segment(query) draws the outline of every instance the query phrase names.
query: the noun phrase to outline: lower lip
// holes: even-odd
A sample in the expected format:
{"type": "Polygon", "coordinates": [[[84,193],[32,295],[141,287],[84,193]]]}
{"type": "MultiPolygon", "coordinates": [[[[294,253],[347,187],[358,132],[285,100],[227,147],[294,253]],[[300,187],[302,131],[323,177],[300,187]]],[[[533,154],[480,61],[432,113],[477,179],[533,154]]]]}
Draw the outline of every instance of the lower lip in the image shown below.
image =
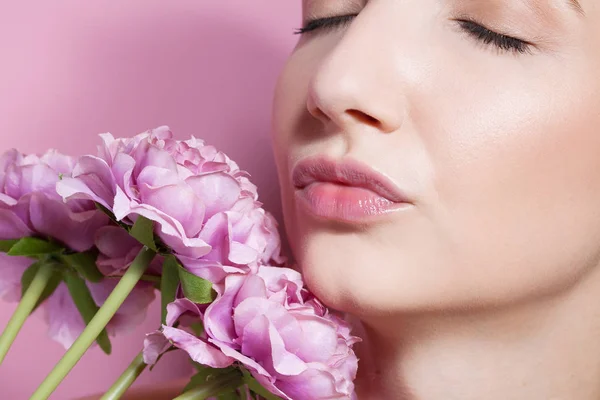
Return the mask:
{"type": "Polygon", "coordinates": [[[326,182],[315,182],[296,192],[297,196],[302,204],[313,214],[322,218],[346,222],[363,222],[407,208],[411,204],[393,202],[367,189],[351,186],[347,186],[326,182]]]}

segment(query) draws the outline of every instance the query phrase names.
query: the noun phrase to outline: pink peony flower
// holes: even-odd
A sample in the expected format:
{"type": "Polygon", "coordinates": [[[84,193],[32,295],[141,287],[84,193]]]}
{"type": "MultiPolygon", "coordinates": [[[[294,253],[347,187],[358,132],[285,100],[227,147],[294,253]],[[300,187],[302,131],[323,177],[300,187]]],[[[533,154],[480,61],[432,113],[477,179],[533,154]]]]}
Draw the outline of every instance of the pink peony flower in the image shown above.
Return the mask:
{"type": "Polygon", "coordinates": [[[28,236],[50,237],[62,243],[71,250],[81,252],[88,250],[93,247],[95,231],[110,222],[107,216],[98,211],[91,201],[71,201],[66,204],[56,192],[56,185],[62,175],[68,175],[74,162],[71,158],[52,150],[40,157],[33,155],[26,156],[13,149],[0,156],[0,240],[18,239],[28,236]]]}
{"type": "MultiPolygon", "coordinates": [[[[64,202],[55,189],[61,177],[69,177],[75,164],[74,159],[52,150],[40,157],[33,155],[24,155],[15,150],[11,150],[0,156],[0,240],[9,240],[32,236],[50,238],[63,244],[68,250],[79,252],[90,250],[96,245],[98,232],[114,232],[110,229],[122,230],[110,224],[110,218],[98,210],[92,201],[75,199],[64,202]]],[[[53,294],[41,306],[47,316],[50,337],[68,348],[84,328],[84,321],[69,294],[65,283],[61,283],[53,294]]],[[[153,286],[140,282],[106,328],[110,334],[126,331],[143,320],[146,309],[155,296],[153,286]]],[[[21,276],[35,260],[24,257],[14,257],[0,252],[0,297],[7,301],[19,301],[21,297],[21,276]]],[[[96,304],[101,306],[118,281],[106,279],[97,283],[87,283],[96,304]]],[[[115,261],[115,253],[102,253],[102,247],[100,259],[105,264],[125,266],[133,260],[126,257],[115,261]]],[[[141,246],[133,238],[123,244],[135,243],[140,250],[141,246]]]]}
{"type": "Polygon", "coordinates": [[[300,274],[292,269],[264,266],[260,266],[255,274],[233,274],[226,277],[223,285],[216,285],[219,295],[216,300],[203,311],[197,305],[186,299],[179,299],[169,305],[167,321],[162,330],[148,335],[145,345],[145,361],[150,364],[171,344],[187,352],[193,361],[216,368],[226,367],[236,362],[243,364],[262,385],[273,393],[285,399],[304,400],[320,398],[337,399],[351,399],[354,394],[354,380],[357,370],[357,358],[352,350],[352,345],[361,339],[351,336],[349,324],[329,312],[322,304],[304,288],[300,274]],[[199,337],[173,326],[181,317],[191,314],[201,318],[205,328],[204,334],[199,337]]]}
{"type": "Polygon", "coordinates": [[[271,258],[277,263],[283,262],[280,252],[280,240],[274,220],[260,208],[255,187],[248,179],[248,175],[223,153],[195,138],[185,141],[176,141],[167,127],[161,127],[127,139],[116,139],[110,134],[101,134],[103,141],[98,157],[88,156],[81,157],[75,166],[72,178],[65,178],[58,185],[58,191],[66,199],[90,199],[101,204],[113,212],[117,219],[131,225],[141,215],[157,223],[155,232],[164,244],[170,247],[180,260],[190,271],[214,282],[221,280],[225,275],[220,265],[232,266],[236,270],[249,271],[248,265],[252,266],[271,258]]]}

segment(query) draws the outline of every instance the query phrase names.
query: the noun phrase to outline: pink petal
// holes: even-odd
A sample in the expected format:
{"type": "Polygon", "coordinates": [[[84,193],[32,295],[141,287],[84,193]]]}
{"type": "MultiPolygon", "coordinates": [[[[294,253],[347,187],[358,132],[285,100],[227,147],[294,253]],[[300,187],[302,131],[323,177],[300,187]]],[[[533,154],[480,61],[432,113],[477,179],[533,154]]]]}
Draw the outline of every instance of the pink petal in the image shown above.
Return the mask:
{"type": "Polygon", "coordinates": [[[142,185],[153,188],[176,185],[183,183],[177,172],[177,169],[167,169],[152,165],[149,165],[144,168],[137,177],[136,181],[138,185],[142,185]]]}
{"type": "MultiPolygon", "coordinates": [[[[123,217],[131,214],[135,214],[143,216],[158,224],[157,233],[164,243],[172,249],[176,254],[193,258],[199,258],[210,252],[211,248],[206,242],[199,238],[188,238],[185,233],[183,228],[180,222],[168,215],[152,206],[144,204],[130,204],[128,209],[119,217],[123,217]]],[[[115,216],[117,214],[115,206],[115,216]]]]}
{"type": "MultiPolygon", "coordinates": [[[[99,255],[96,263],[101,273],[105,275],[113,275],[120,272],[131,264],[143,246],[129,234],[126,230],[118,226],[106,226],[97,231],[95,237],[95,246],[99,251],[99,255]]],[[[146,273],[160,274],[162,266],[162,257],[156,256],[146,273]]]]}
{"type": "Polygon", "coordinates": [[[244,276],[231,275],[226,278],[225,285],[225,293],[214,301],[206,310],[204,319],[205,329],[208,335],[222,342],[229,343],[233,343],[236,337],[232,313],[233,302],[237,291],[244,281],[244,276]]]}
{"type": "Polygon", "coordinates": [[[291,398],[295,400],[314,400],[315,398],[324,399],[343,399],[350,400],[352,392],[340,393],[335,386],[335,378],[331,372],[324,369],[319,369],[312,366],[299,375],[283,377],[277,381],[277,386],[291,398]]]}
{"type": "Polygon", "coordinates": [[[211,246],[211,252],[206,255],[205,259],[225,263],[228,257],[229,247],[228,237],[229,233],[229,227],[230,227],[226,213],[218,213],[207,220],[202,229],[199,235],[199,237],[211,246]]]}
{"type": "Polygon", "coordinates": [[[249,246],[236,242],[230,242],[230,250],[228,260],[236,264],[249,264],[257,260],[258,256],[257,250],[249,246]]]}
{"type": "MultiPolygon", "coordinates": [[[[145,320],[147,309],[154,300],[156,296],[156,292],[153,286],[147,282],[139,282],[119,308],[107,326],[107,331],[112,335],[119,333],[125,333],[130,331],[145,320]]],[[[101,306],[106,300],[118,283],[118,279],[107,278],[102,281],[97,283],[89,282],[87,283],[93,298],[97,305],[101,306]]]]}
{"type": "Polygon", "coordinates": [[[244,339],[242,345],[242,353],[255,359],[264,361],[263,366],[268,370],[272,368],[272,372],[283,375],[298,375],[307,369],[305,362],[295,355],[286,350],[283,340],[273,325],[265,315],[258,315],[255,319],[244,327],[244,339]]]}
{"type": "Polygon", "coordinates": [[[301,274],[298,271],[288,268],[265,266],[261,266],[258,273],[265,281],[269,290],[275,292],[283,289],[285,285],[291,282],[301,288],[304,286],[301,274]]]}
{"type": "Polygon", "coordinates": [[[179,329],[169,327],[163,325],[163,332],[165,337],[172,342],[173,345],[187,352],[192,360],[204,365],[205,365],[215,368],[224,368],[230,366],[235,360],[225,355],[222,351],[215,347],[188,333],[179,329]]]}
{"type": "Polygon", "coordinates": [[[103,133],[98,135],[102,141],[102,145],[98,145],[98,157],[106,161],[108,165],[112,165],[112,162],[118,148],[119,141],[114,138],[112,134],[108,133],[103,133]]]}
{"type": "Polygon", "coordinates": [[[22,220],[13,211],[6,209],[0,209],[0,240],[6,240],[19,239],[25,237],[31,236],[33,233],[22,220]]]}
{"type": "MultiPolygon", "coordinates": [[[[53,294],[43,305],[46,315],[46,319],[49,325],[49,336],[54,340],[61,343],[67,350],[85,328],[85,324],[70,295],[66,285],[62,282],[53,294]]],[[[108,333],[112,335],[129,331],[144,320],[147,307],[155,298],[154,290],[151,285],[144,283],[139,283],[116,313],[107,326],[108,333]]],[[[98,283],[87,283],[93,298],[97,305],[101,306],[117,284],[118,279],[106,279],[98,283]]]]}
{"type": "Polygon", "coordinates": [[[118,226],[110,225],[98,229],[95,236],[95,245],[101,253],[111,258],[122,258],[127,256],[133,247],[142,247],[137,240],[132,237],[126,230],[118,226]]]}
{"type": "Polygon", "coordinates": [[[154,365],[157,361],[160,355],[164,353],[170,346],[171,348],[171,343],[167,339],[161,331],[156,331],[146,335],[146,338],[144,339],[143,354],[143,359],[145,364],[150,365],[154,365]]]}
{"type": "Polygon", "coordinates": [[[127,194],[129,198],[134,198],[134,193],[130,190],[132,185],[131,178],[133,171],[135,167],[135,160],[130,156],[126,154],[122,153],[117,153],[114,159],[111,169],[116,182],[118,187],[122,188],[127,194]]]}
{"type": "MultiPolygon", "coordinates": [[[[244,330],[246,325],[251,322],[259,315],[264,315],[276,329],[284,341],[287,350],[302,357],[298,352],[302,347],[306,340],[305,335],[310,334],[302,330],[301,324],[296,319],[282,304],[271,301],[265,298],[253,297],[249,297],[240,303],[234,310],[234,318],[236,330],[242,342],[246,340],[244,336],[244,330]]],[[[333,328],[334,346],[334,351],[337,344],[337,336],[333,328]]],[[[303,360],[311,360],[310,357],[303,360]]]]}
{"type": "MultiPolygon", "coordinates": [[[[253,297],[257,297],[260,300],[265,300],[269,304],[268,300],[266,300],[268,295],[265,284],[264,280],[260,277],[255,275],[248,275],[243,284],[240,288],[236,296],[236,299],[233,306],[237,308],[241,302],[248,300],[253,297]]],[[[263,306],[264,309],[268,308],[268,306],[263,306]]]]}
{"type": "Polygon", "coordinates": [[[44,154],[40,158],[41,162],[48,165],[51,169],[60,174],[67,175],[71,175],[76,161],[73,157],[59,153],[56,149],[50,149],[44,154]]]}
{"type": "Polygon", "coordinates": [[[13,148],[6,151],[0,155],[0,178],[4,174],[7,168],[11,165],[19,163],[21,159],[22,161],[23,155],[17,150],[13,148]]]}
{"type": "Polygon", "coordinates": [[[128,197],[121,187],[117,186],[115,190],[115,194],[113,200],[111,209],[117,221],[122,221],[132,213],[132,207],[136,207],[137,202],[128,197]]]}
{"type": "Polygon", "coordinates": [[[215,261],[208,260],[204,259],[194,258],[178,255],[178,258],[187,271],[193,274],[209,281],[214,284],[223,281],[228,273],[232,273],[243,272],[238,269],[227,269],[221,264],[215,261]]]}
{"type": "Polygon", "coordinates": [[[11,172],[7,173],[5,184],[5,193],[10,196],[16,199],[26,194],[36,191],[43,191],[50,194],[54,194],[56,182],[59,180],[59,173],[48,166],[44,164],[33,164],[13,168],[11,172]]]}
{"type": "Polygon", "coordinates": [[[180,222],[183,227],[187,237],[193,237],[198,234],[203,224],[204,216],[204,206],[202,198],[198,197],[189,186],[182,182],[178,184],[158,187],[151,187],[145,184],[139,184],[139,189],[141,194],[141,198],[144,203],[157,209],[168,215],[172,218],[180,222]]]}
{"type": "Polygon", "coordinates": [[[83,180],[65,177],[56,184],[56,191],[64,200],[83,199],[87,200],[89,199],[98,202],[108,209],[112,209],[113,200],[111,194],[109,197],[109,193],[100,193],[104,196],[102,198],[92,190],[83,180]]]}
{"type": "Polygon", "coordinates": [[[8,207],[13,206],[18,202],[15,199],[3,193],[0,193],[0,207],[8,207]]]}
{"type": "Polygon", "coordinates": [[[297,315],[296,318],[300,325],[301,329],[301,335],[303,339],[300,343],[300,347],[297,352],[298,356],[306,360],[326,363],[334,354],[337,348],[338,341],[338,337],[335,325],[331,322],[322,317],[312,316],[297,315]]]}
{"type": "Polygon", "coordinates": [[[59,343],[67,350],[73,343],[85,328],[85,324],[80,314],[72,300],[66,285],[62,282],[47,300],[43,306],[46,313],[46,317],[49,327],[48,334],[50,338],[59,343]]]}
{"type": "Polygon", "coordinates": [[[135,150],[132,155],[136,162],[136,166],[134,170],[134,175],[138,177],[143,170],[149,166],[157,167],[173,171],[177,171],[177,163],[169,153],[170,152],[158,148],[150,144],[146,141],[141,141],[135,150]]]}
{"type": "MultiPolygon", "coordinates": [[[[90,197],[95,201],[102,202],[102,204],[107,204],[112,205],[116,186],[116,182],[109,165],[106,161],[94,156],[84,156],[79,158],[73,172],[72,178],[78,178],[94,195],[90,197]]],[[[113,207],[108,206],[109,209],[113,207]]]]}
{"type": "Polygon", "coordinates": [[[160,140],[166,140],[171,139],[173,138],[173,134],[170,129],[168,125],[164,125],[160,126],[150,130],[150,133],[151,137],[160,140]]]}
{"type": "Polygon", "coordinates": [[[69,249],[79,252],[83,252],[88,250],[93,247],[95,234],[98,229],[108,224],[110,220],[105,214],[97,210],[75,213],[71,211],[65,203],[57,199],[51,198],[42,193],[33,193],[30,200],[30,220],[33,228],[40,234],[49,236],[67,245],[69,249]]]}
{"type": "Polygon", "coordinates": [[[254,360],[231,348],[228,344],[209,338],[209,342],[216,346],[227,356],[240,362],[251,371],[256,371],[258,374],[252,374],[265,388],[269,388],[270,391],[275,394],[279,394],[273,384],[274,379],[270,373],[258,363],[254,360]]]}
{"type": "Polygon", "coordinates": [[[186,298],[180,298],[171,303],[167,305],[167,310],[166,325],[172,327],[183,314],[187,313],[191,313],[193,317],[194,317],[201,321],[202,317],[202,314],[197,305],[191,301],[186,298]]]}
{"type": "Polygon", "coordinates": [[[229,210],[238,199],[241,191],[239,183],[232,177],[225,173],[214,173],[200,176],[196,176],[186,179],[186,183],[191,187],[199,198],[201,198],[206,207],[206,215],[211,216],[223,211],[229,210]]]}
{"type": "Polygon", "coordinates": [[[2,298],[6,301],[19,301],[21,297],[21,278],[25,270],[35,261],[29,258],[9,256],[0,252],[0,298],[2,298]]]}

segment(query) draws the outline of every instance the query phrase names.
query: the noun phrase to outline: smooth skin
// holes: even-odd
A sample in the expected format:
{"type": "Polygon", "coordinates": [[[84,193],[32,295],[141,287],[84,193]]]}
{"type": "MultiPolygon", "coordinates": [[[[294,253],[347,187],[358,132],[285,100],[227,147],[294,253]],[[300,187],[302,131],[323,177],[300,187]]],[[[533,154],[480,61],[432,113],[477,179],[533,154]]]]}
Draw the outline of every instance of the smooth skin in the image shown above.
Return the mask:
{"type": "Polygon", "coordinates": [[[303,0],[303,20],[352,14],[347,23],[303,34],[278,79],[273,106],[273,145],[281,188],[286,228],[294,256],[310,288],[329,306],[350,314],[364,340],[357,349],[360,359],[357,389],[360,400],[600,400],[600,0],[579,0],[580,6],[568,0],[303,0]],[[298,204],[290,178],[294,164],[306,156],[325,156],[338,160],[349,158],[364,162],[390,178],[409,195],[412,206],[372,223],[352,224],[317,217],[298,204]]]}

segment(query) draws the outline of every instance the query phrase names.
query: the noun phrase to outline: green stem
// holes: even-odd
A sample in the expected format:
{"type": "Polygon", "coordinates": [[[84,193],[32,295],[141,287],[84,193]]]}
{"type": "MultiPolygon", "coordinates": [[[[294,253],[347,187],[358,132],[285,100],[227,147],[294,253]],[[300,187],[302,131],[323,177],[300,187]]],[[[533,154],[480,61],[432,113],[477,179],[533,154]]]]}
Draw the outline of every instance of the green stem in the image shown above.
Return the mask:
{"type": "Polygon", "coordinates": [[[147,365],[143,362],[143,352],[140,352],[135,358],[128,367],[106,393],[102,396],[100,400],[116,400],[120,399],[133,383],[145,369],[147,365]]]}
{"type": "Polygon", "coordinates": [[[218,376],[212,380],[207,381],[206,384],[195,387],[187,391],[174,399],[172,400],[204,400],[209,398],[218,394],[226,389],[236,389],[244,384],[240,371],[234,370],[232,371],[218,376]]]}
{"type": "Polygon", "coordinates": [[[28,316],[29,316],[37,303],[53,274],[53,264],[49,263],[43,263],[40,267],[23,296],[18,306],[4,330],[0,339],[0,364],[2,363],[16,337],[28,316]]]}
{"type": "MultiPolygon", "coordinates": [[[[161,277],[159,276],[151,275],[147,274],[143,274],[141,278],[139,279],[142,281],[154,283],[160,283],[161,281],[161,277]]],[[[122,276],[112,275],[114,276],[105,276],[104,279],[113,279],[113,280],[122,278],[122,276]]]]}
{"type": "Polygon", "coordinates": [[[144,247],[123,276],[113,291],[82,333],[73,344],[30,398],[30,400],[44,400],[48,398],[77,363],[92,344],[114,315],[138,282],[156,254],[154,251],[144,247]]]}

